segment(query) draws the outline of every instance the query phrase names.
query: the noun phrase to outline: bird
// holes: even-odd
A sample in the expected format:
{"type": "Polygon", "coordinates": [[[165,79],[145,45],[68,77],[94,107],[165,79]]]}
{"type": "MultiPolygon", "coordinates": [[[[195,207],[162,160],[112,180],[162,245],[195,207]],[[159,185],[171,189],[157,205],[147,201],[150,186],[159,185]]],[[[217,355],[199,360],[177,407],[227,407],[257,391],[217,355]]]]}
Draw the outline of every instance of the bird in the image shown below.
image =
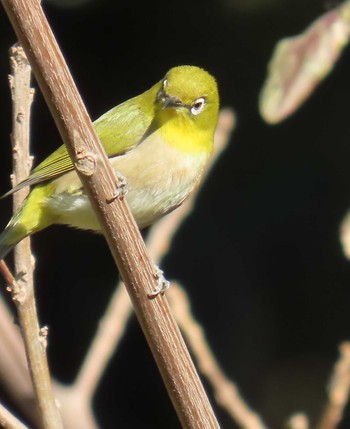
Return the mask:
{"type": "MultiPolygon", "coordinates": [[[[218,120],[219,104],[218,86],[214,77],[204,69],[191,65],[184,65],[171,68],[160,81],[141,94],[118,105],[99,117],[93,124],[115,172],[126,179],[126,187],[125,198],[139,228],[144,228],[178,207],[198,184],[214,146],[214,134],[218,120]]],[[[30,193],[0,235],[0,259],[4,258],[12,248],[24,238],[54,224],[61,224],[86,230],[101,231],[100,225],[73,165],[65,145],[62,145],[35,168],[27,178],[1,197],[5,197],[27,186],[31,187],[30,193]]]]}

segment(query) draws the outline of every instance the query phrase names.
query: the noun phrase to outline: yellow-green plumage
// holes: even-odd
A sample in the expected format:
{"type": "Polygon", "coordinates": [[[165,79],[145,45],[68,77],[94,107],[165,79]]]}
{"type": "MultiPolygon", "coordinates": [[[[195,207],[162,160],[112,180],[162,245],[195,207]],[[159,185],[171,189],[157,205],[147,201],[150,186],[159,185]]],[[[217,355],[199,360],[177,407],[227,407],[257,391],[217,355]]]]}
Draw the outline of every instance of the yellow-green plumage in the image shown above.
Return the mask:
{"type": "MultiPolygon", "coordinates": [[[[94,124],[97,133],[115,170],[127,179],[127,192],[126,199],[139,227],[147,226],[163,215],[180,205],[197,183],[213,147],[213,138],[218,116],[219,100],[216,82],[206,71],[194,66],[181,66],[171,69],[163,79],[147,91],[117,106],[100,117],[94,124]]],[[[33,170],[30,176],[6,195],[28,185],[34,186],[21,208],[13,217],[0,237],[0,260],[16,244],[25,237],[45,228],[52,224],[64,224],[84,229],[101,230],[70,159],[65,146],[61,146],[33,170]]]]}

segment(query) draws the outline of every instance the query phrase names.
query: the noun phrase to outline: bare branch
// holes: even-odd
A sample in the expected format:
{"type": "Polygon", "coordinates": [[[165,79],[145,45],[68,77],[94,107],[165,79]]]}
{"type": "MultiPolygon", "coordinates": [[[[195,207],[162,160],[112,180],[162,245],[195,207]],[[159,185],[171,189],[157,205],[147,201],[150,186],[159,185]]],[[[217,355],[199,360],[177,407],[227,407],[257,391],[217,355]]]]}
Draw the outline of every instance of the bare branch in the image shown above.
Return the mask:
{"type": "Polygon", "coordinates": [[[28,429],[28,427],[26,426],[21,422],[0,403],[0,427],[6,429],[28,429]]]}
{"type": "Polygon", "coordinates": [[[91,403],[86,396],[81,394],[80,390],[65,386],[57,383],[53,383],[55,392],[61,406],[62,417],[65,429],[98,429],[98,425],[93,414],[93,408],[91,403]]]}
{"type": "MultiPolygon", "coordinates": [[[[15,247],[15,274],[17,281],[13,279],[9,283],[8,289],[17,308],[21,331],[24,342],[30,372],[42,422],[44,428],[62,428],[61,420],[52,390],[46,354],[45,339],[41,334],[37,314],[33,281],[33,265],[29,237],[15,247]]],[[[13,106],[13,129],[12,140],[13,162],[13,172],[12,181],[14,186],[29,175],[32,163],[32,159],[29,154],[29,146],[30,110],[33,99],[33,91],[30,87],[31,68],[23,50],[19,45],[10,49],[10,62],[12,74],[9,79],[13,106]]],[[[14,194],[14,212],[18,209],[29,191],[24,189],[14,194]]]]}
{"type": "Polygon", "coordinates": [[[344,342],[339,346],[340,356],[334,367],[329,386],[328,401],[323,412],[323,414],[317,427],[319,429],[336,429],[343,416],[344,410],[349,398],[350,380],[350,342],[344,342]]]}
{"type": "Polygon", "coordinates": [[[35,399],[32,384],[29,373],[23,342],[19,329],[14,323],[14,317],[9,310],[5,302],[0,295],[0,379],[3,387],[5,387],[17,407],[26,417],[29,422],[34,426],[38,426],[40,421],[38,409],[35,405],[35,399]]]}
{"type": "Polygon", "coordinates": [[[98,218],[120,273],[124,281],[134,306],[135,311],[182,425],[187,428],[215,428],[219,426],[177,325],[171,314],[166,298],[160,295],[151,301],[148,296],[156,287],[153,263],[149,257],[140,233],[124,199],[110,199],[114,195],[117,181],[114,173],[93,126],[38,1],[32,0],[1,0],[19,39],[31,63],[37,80],[57,125],[88,196],[98,218]]]}
{"type": "Polygon", "coordinates": [[[203,329],[193,317],[191,312],[189,300],[185,291],[179,284],[173,282],[168,292],[169,299],[177,321],[187,340],[190,345],[190,348],[198,363],[199,368],[201,372],[208,380],[214,391],[216,401],[229,413],[232,418],[241,428],[248,429],[268,429],[259,416],[249,408],[240,395],[237,386],[231,381],[226,376],[220,368],[206,340],[203,329]]]}
{"type": "MultiPolygon", "coordinates": [[[[213,385],[218,401],[243,428],[256,429],[266,429],[261,420],[248,406],[239,395],[237,389],[234,384],[225,378],[215,361],[202,336],[202,340],[198,347],[198,336],[193,334],[194,326],[198,328],[189,312],[189,306],[183,295],[172,291],[177,286],[172,286],[168,292],[171,297],[171,304],[175,311],[175,316],[182,328],[186,330],[188,340],[191,350],[197,351],[196,356],[199,360],[201,370],[213,385]],[[183,313],[184,305],[187,309],[185,319],[183,313]],[[210,370],[208,370],[208,364],[203,364],[203,360],[208,363],[210,370]],[[185,321],[192,320],[190,324],[185,321]]],[[[91,396],[111,355],[118,343],[124,331],[131,312],[131,306],[124,288],[119,286],[113,296],[108,309],[101,323],[76,383],[72,388],[80,390],[83,396],[85,388],[91,396]]],[[[160,262],[170,246],[172,238],[183,221],[190,214],[199,189],[179,208],[179,209],[162,219],[153,226],[147,240],[147,245],[155,261],[160,262]]],[[[235,120],[230,111],[222,111],[220,117],[215,142],[215,153],[211,163],[208,167],[207,174],[220,154],[226,148],[235,120]]]]}
{"type": "Polygon", "coordinates": [[[80,370],[77,378],[71,389],[79,392],[89,403],[101,378],[106,366],[115,350],[116,345],[118,344],[124,333],[126,328],[126,324],[132,312],[132,307],[130,299],[124,287],[121,283],[116,289],[113,295],[106,312],[99,324],[99,326],[89,350],[85,357],[84,362],[80,370]]]}
{"type": "Polygon", "coordinates": [[[343,218],[340,224],[339,229],[339,235],[340,241],[344,255],[347,259],[350,259],[350,211],[348,211],[343,218]]]}
{"type": "MultiPolygon", "coordinates": [[[[72,389],[80,391],[82,395],[91,398],[109,361],[126,329],[126,325],[132,311],[132,307],[123,285],[119,283],[111,299],[107,310],[100,322],[98,330],[83,363],[75,383],[73,384],[72,389]]],[[[157,222],[150,230],[146,243],[150,254],[155,263],[159,264],[169,249],[171,241],[179,227],[191,212],[197,195],[198,195],[200,188],[199,186],[184,203],[175,211],[157,222]]],[[[235,124],[235,116],[231,110],[226,109],[221,111],[215,137],[214,152],[207,166],[205,176],[209,175],[209,172],[222,152],[227,146],[233,129],[235,124]]]]}
{"type": "Polygon", "coordinates": [[[306,415],[302,413],[296,413],[290,417],[286,424],[286,429],[309,429],[309,424],[308,419],[306,415]]]}

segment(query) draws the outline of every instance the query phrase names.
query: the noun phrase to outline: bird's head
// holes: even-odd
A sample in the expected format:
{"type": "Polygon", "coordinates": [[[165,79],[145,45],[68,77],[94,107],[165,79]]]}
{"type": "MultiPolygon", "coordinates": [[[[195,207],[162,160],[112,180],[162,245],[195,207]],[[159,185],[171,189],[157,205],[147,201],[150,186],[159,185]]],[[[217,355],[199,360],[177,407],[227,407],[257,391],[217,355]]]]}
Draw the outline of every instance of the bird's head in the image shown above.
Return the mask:
{"type": "Polygon", "coordinates": [[[160,88],[157,93],[156,100],[158,111],[161,116],[165,115],[168,119],[175,117],[191,121],[200,129],[214,132],[217,122],[218,117],[219,101],[218,88],[215,80],[207,71],[195,66],[180,66],[170,69],[160,84],[160,88]]]}

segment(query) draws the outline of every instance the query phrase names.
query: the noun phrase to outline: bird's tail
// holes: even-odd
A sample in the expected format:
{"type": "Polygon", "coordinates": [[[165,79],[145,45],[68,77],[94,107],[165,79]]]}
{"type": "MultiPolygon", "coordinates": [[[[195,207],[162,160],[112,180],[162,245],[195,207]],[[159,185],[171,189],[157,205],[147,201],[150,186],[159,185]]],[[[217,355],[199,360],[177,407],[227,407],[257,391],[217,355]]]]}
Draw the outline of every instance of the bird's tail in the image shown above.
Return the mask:
{"type": "Polygon", "coordinates": [[[14,215],[8,224],[5,229],[0,235],[0,260],[4,258],[13,248],[15,245],[28,235],[29,235],[25,224],[21,218],[21,215],[25,209],[26,201],[22,206],[14,215]]]}
{"type": "Polygon", "coordinates": [[[19,230],[14,220],[16,214],[10,221],[5,229],[0,235],[0,259],[4,259],[7,254],[14,248],[16,244],[22,240],[25,236],[19,230]]]}
{"type": "Polygon", "coordinates": [[[19,209],[13,216],[3,232],[0,235],[0,260],[4,258],[12,249],[12,248],[24,238],[46,227],[51,223],[48,216],[44,217],[42,208],[43,196],[45,195],[45,191],[44,187],[36,186],[19,209]]]}
{"type": "Polygon", "coordinates": [[[0,260],[5,258],[6,255],[12,250],[15,245],[15,244],[8,242],[8,232],[9,231],[5,230],[0,234],[0,260]]]}

